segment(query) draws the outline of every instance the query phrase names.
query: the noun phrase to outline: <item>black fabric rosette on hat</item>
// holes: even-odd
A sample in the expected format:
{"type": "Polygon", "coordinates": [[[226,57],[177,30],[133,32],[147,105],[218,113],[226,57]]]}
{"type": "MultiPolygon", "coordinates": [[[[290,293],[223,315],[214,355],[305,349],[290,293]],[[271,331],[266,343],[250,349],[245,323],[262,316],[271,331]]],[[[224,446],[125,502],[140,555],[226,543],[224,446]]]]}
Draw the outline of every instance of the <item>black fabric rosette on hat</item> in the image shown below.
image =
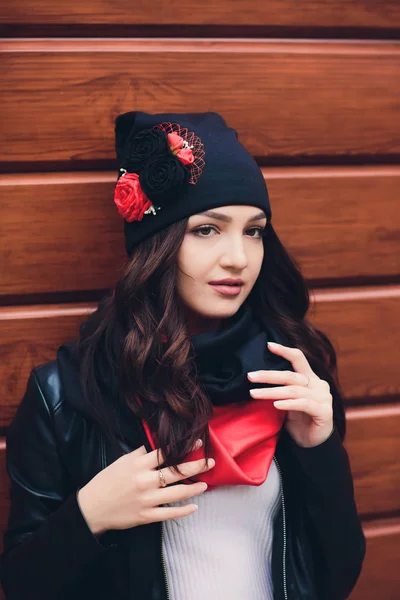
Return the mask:
{"type": "Polygon", "coordinates": [[[128,139],[126,156],[124,160],[126,172],[138,174],[141,187],[146,196],[158,207],[164,206],[175,197],[179,190],[188,184],[190,176],[190,169],[182,163],[180,159],[171,151],[166,131],[150,129],[142,131],[128,139]]]}
{"type": "Polygon", "coordinates": [[[139,180],[146,195],[156,204],[162,206],[169,203],[180,189],[188,183],[189,177],[189,172],[172,154],[164,156],[157,156],[149,160],[140,172],[139,180]]]}
{"type": "Polygon", "coordinates": [[[126,169],[130,172],[140,172],[148,160],[160,155],[166,154],[169,150],[168,142],[166,137],[161,131],[153,130],[143,130],[137,134],[129,136],[126,144],[125,153],[123,160],[126,169]]]}

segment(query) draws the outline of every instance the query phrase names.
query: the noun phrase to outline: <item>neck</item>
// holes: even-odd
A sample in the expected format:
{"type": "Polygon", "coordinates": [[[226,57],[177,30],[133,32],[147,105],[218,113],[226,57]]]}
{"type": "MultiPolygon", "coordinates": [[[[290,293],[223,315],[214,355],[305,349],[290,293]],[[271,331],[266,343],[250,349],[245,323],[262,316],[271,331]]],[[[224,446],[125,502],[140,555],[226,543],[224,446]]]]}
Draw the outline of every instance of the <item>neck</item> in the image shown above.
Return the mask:
{"type": "Polygon", "coordinates": [[[190,335],[197,335],[203,333],[212,332],[217,330],[223,325],[223,320],[219,318],[208,318],[188,310],[186,310],[186,317],[188,329],[190,335]]]}

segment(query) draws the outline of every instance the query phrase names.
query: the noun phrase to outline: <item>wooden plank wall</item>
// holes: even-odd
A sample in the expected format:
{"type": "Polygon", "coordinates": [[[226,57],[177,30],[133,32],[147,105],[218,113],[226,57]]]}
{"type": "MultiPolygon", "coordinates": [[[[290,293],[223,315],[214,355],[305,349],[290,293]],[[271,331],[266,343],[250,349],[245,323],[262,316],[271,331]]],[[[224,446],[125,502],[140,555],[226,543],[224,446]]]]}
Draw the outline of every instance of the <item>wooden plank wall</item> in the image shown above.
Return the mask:
{"type": "Polygon", "coordinates": [[[111,200],[116,174],[113,140],[114,119],[119,113],[137,109],[151,112],[220,111],[258,161],[269,185],[275,229],[301,266],[313,293],[310,319],[330,336],[338,353],[339,372],[346,399],[348,430],[346,441],[354,475],[357,501],[368,541],[364,570],[350,600],[398,599],[400,579],[396,558],[400,541],[399,448],[400,412],[400,209],[399,205],[400,157],[399,101],[400,95],[400,4],[395,0],[304,0],[300,3],[295,0],[206,0],[200,4],[191,0],[128,1],[72,0],[65,4],[51,0],[21,0],[17,3],[0,2],[1,104],[0,189],[0,535],[5,529],[8,511],[8,479],[5,469],[6,430],[21,399],[31,367],[54,359],[57,346],[77,336],[78,327],[117,278],[125,260],[121,223],[111,200]]]}

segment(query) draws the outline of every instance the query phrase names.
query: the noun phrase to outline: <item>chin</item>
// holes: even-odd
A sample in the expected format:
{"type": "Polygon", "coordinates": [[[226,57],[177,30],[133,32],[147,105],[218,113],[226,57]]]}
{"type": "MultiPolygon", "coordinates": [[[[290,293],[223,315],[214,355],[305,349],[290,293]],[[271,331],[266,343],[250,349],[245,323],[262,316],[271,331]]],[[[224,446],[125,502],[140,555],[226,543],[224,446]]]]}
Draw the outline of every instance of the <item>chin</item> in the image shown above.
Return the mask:
{"type": "Polygon", "coordinates": [[[217,307],[215,301],[212,306],[210,303],[209,311],[203,304],[200,310],[200,306],[199,308],[192,307],[192,310],[197,313],[204,318],[215,319],[228,318],[234,315],[238,311],[240,307],[243,303],[243,301],[229,301],[231,302],[219,303],[217,307]]]}

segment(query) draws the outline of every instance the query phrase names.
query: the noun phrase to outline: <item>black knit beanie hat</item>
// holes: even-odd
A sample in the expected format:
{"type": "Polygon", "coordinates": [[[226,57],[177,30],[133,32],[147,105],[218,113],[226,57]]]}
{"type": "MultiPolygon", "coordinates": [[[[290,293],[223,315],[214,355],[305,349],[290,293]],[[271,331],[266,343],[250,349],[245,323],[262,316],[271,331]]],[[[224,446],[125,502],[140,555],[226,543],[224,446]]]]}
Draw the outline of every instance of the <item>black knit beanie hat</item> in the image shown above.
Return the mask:
{"type": "Polygon", "coordinates": [[[237,132],[228,126],[220,115],[214,112],[194,113],[170,113],[156,114],[134,111],[121,114],[115,119],[115,141],[119,172],[113,200],[124,219],[125,247],[129,258],[138,243],[179,220],[210,209],[230,205],[249,205],[263,209],[269,222],[271,214],[267,188],[262,174],[254,159],[238,140],[237,132]]]}

